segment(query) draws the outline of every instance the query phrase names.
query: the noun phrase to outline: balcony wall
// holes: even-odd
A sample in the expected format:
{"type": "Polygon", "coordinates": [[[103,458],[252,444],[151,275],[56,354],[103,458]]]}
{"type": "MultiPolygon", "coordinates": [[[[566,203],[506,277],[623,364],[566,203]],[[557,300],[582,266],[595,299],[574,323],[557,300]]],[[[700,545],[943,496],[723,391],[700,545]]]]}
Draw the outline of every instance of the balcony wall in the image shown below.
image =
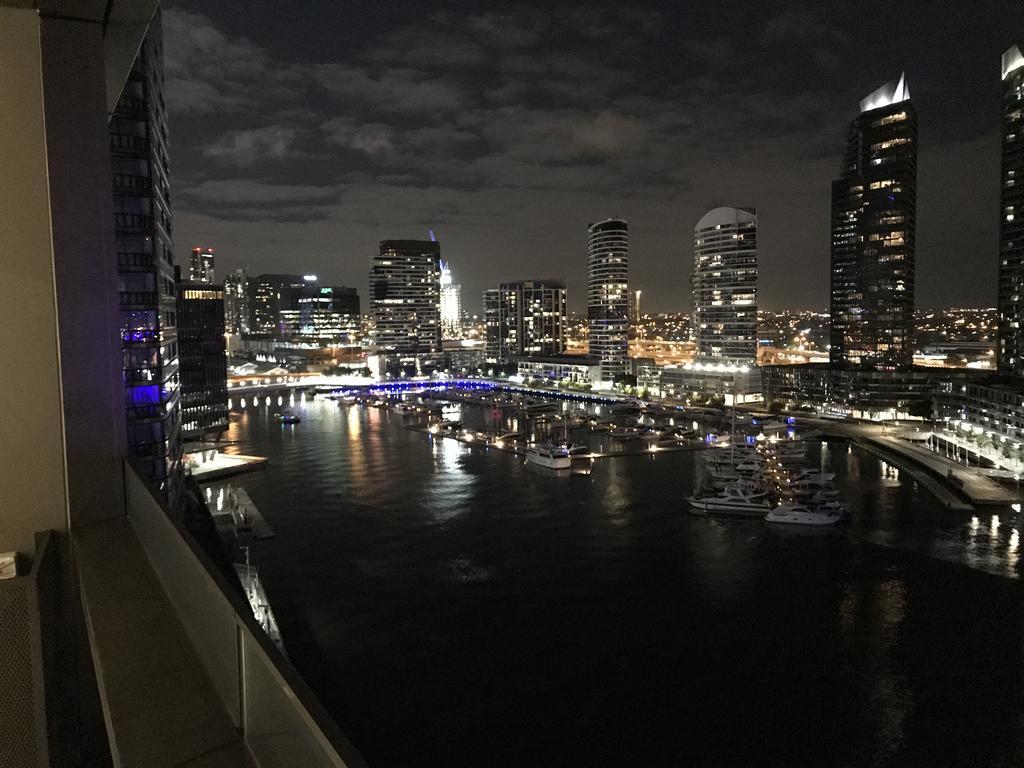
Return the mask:
{"type": "Polygon", "coordinates": [[[216,756],[216,765],[257,765],[261,767],[342,768],[366,765],[301,679],[253,618],[247,601],[231,587],[187,533],[173,521],[148,484],[130,467],[126,468],[126,519],[95,524],[72,534],[94,661],[115,764],[151,767],[189,765],[202,756],[216,756]]]}

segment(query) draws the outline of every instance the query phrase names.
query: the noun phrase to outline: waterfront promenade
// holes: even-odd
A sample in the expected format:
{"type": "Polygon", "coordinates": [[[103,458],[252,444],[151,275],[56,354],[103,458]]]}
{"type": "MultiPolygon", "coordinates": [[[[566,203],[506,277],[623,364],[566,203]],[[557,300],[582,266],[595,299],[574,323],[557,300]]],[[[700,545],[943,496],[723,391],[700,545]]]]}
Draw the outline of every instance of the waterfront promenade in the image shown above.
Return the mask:
{"type": "Polygon", "coordinates": [[[842,422],[817,420],[824,435],[848,439],[891,460],[910,473],[949,508],[969,509],[974,506],[1008,506],[1018,501],[1016,494],[976,468],[967,467],[921,446],[907,438],[914,430],[892,430],[881,425],[862,422],[842,422]]]}

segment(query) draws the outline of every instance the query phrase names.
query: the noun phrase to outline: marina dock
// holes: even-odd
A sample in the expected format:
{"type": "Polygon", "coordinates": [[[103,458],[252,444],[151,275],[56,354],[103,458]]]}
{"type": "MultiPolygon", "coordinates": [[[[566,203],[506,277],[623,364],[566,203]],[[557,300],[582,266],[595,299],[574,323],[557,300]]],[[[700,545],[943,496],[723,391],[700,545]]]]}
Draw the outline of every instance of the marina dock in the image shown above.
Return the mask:
{"type": "Polygon", "coordinates": [[[234,486],[220,490],[224,497],[215,497],[208,505],[212,506],[211,515],[219,531],[223,534],[232,532],[236,535],[249,535],[258,540],[274,538],[276,535],[244,488],[234,486]]]}
{"type": "MultiPolygon", "coordinates": [[[[673,445],[630,446],[619,451],[597,452],[574,454],[574,458],[585,459],[597,459],[679,452],[706,450],[710,447],[702,441],[690,441],[673,445]]],[[[524,456],[526,455],[526,446],[511,444],[499,446],[491,442],[478,438],[471,439],[462,434],[448,430],[433,433],[424,423],[404,425],[407,429],[440,438],[452,439],[467,445],[483,449],[499,451],[524,456]]]]}

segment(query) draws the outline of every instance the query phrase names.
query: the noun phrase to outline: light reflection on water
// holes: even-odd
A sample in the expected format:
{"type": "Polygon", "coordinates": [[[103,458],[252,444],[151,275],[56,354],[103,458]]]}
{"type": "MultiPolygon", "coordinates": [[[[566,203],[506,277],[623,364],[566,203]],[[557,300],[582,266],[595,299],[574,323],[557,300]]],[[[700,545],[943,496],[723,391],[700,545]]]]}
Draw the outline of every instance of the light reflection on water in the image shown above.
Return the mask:
{"type": "MultiPolygon", "coordinates": [[[[685,515],[682,500],[694,487],[698,468],[693,453],[665,453],[594,461],[592,474],[560,477],[525,466],[521,457],[403,429],[403,416],[376,409],[317,400],[294,405],[303,423],[283,428],[264,405],[246,408],[228,431],[236,452],[269,456],[268,468],[243,480],[278,535],[253,549],[291,653],[291,657],[373,766],[646,764],[763,765],[1008,764],[1020,751],[1015,724],[1024,705],[1022,640],[1018,589],[1019,523],[1009,510],[967,514],[943,509],[909,477],[844,444],[815,446],[807,460],[833,470],[853,512],[853,523],[835,532],[770,530],[758,521],[722,521],[685,515]]],[[[508,415],[453,407],[445,412],[472,428],[510,424],[508,415]]]]}

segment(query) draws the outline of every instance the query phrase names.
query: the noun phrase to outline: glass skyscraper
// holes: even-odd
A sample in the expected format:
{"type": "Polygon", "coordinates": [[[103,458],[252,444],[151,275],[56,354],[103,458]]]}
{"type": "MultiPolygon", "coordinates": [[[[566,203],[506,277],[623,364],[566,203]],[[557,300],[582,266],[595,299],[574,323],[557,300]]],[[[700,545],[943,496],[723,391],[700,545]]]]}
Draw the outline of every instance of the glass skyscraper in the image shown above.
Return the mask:
{"type": "Polygon", "coordinates": [[[1000,231],[1000,243],[998,277],[998,367],[1001,372],[1024,377],[1024,57],[1019,46],[1012,46],[1002,56],[1003,99],[1000,231]]]}
{"type": "Polygon", "coordinates": [[[738,364],[752,364],[756,362],[757,346],[757,218],[755,209],[720,207],[709,211],[697,222],[694,232],[694,266],[692,280],[694,311],[693,320],[697,357],[713,358],[738,364]]]}
{"type": "Polygon", "coordinates": [[[129,452],[141,468],[164,492],[175,509],[182,481],[182,451],[180,427],[178,355],[168,156],[168,132],[164,93],[162,38],[159,14],[151,24],[109,123],[116,244],[119,279],[119,300],[129,452]]]}
{"type": "Polygon", "coordinates": [[[627,373],[629,368],[628,345],[630,302],[628,287],[628,237],[626,220],[612,218],[588,225],[588,317],[590,354],[600,360],[602,381],[611,381],[627,373]]]}
{"type": "Polygon", "coordinates": [[[833,365],[864,365],[888,370],[912,364],[912,336],[915,286],[915,238],[917,146],[917,120],[904,75],[899,80],[880,87],[860,102],[861,113],[850,126],[839,179],[832,182],[831,234],[831,318],[830,357],[833,365]]]}

